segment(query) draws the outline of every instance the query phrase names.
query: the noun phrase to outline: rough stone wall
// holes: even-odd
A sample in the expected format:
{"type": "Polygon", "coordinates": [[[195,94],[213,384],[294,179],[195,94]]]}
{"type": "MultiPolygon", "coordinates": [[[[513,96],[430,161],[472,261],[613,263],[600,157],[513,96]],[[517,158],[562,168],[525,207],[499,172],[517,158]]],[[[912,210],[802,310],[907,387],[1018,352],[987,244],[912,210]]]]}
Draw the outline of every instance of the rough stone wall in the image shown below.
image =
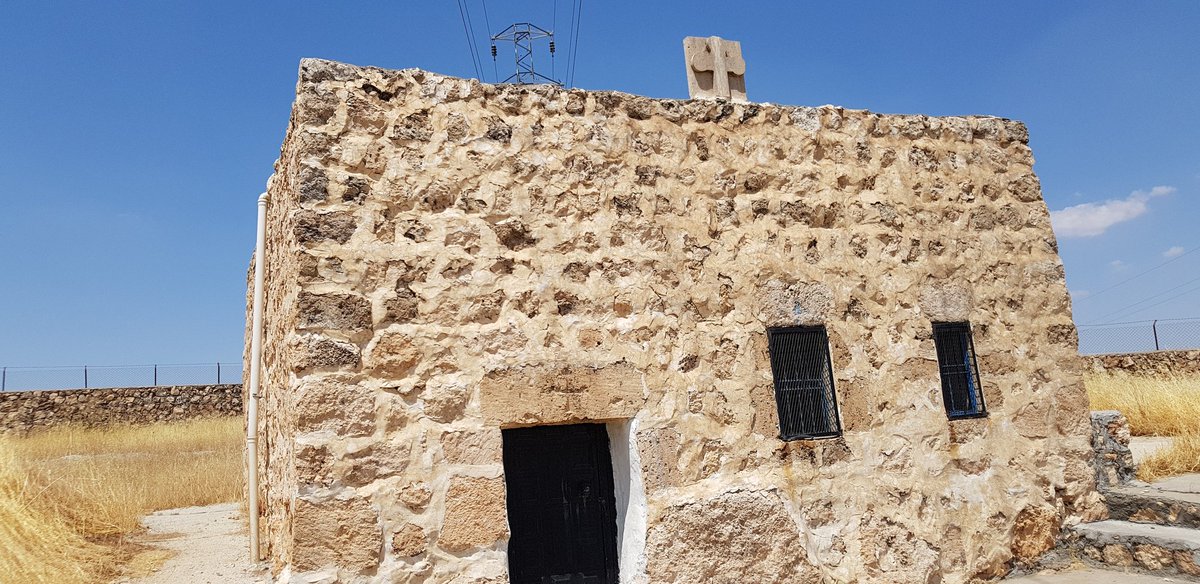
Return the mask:
{"type": "Polygon", "coordinates": [[[645,502],[622,512],[622,579],[628,582],[959,582],[997,577],[1050,548],[1061,526],[1104,513],[1094,486],[1087,401],[1063,273],[1023,125],[998,118],[901,116],[840,109],[669,100],[547,87],[500,87],[413,70],[389,71],[310,60],[302,62],[292,120],[270,188],[265,408],[268,552],[284,581],[506,582],[506,523],[500,427],[601,420],[628,431],[629,485],[645,502]],[[844,435],[834,441],[780,442],[765,337],[767,326],[822,322],[828,329],[844,435]],[[943,407],[930,321],[971,320],[989,418],[948,422],[943,407]]]}
{"type": "Polygon", "coordinates": [[[1084,358],[1090,371],[1097,373],[1107,372],[1140,375],[1175,375],[1179,376],[1200,375],[1200,350],[1172,350],[1152,352],[1119,354],[1086,355],[1084,358]]]}
{"type": "Polygon", "coordinates": [[[1128,420],[1119,411],[1113,410],[1091,412],[1091,421],[1093,436],[1093,446],[1096,458],[1097,487],[1102,490],[1125,485],[1134,479],[1137,470],[1130,447],[1131,435],[1128,420]]]}
{"type": "Polygon", "coordinates": [[[178,421],[202,417],[239,415],[242,410],[241,385],[209,385],[30,391],[0,393],[0,432],[25,434],[33,430],[67,424],[98,426],[114,424],[139,424],[178,421]]]}

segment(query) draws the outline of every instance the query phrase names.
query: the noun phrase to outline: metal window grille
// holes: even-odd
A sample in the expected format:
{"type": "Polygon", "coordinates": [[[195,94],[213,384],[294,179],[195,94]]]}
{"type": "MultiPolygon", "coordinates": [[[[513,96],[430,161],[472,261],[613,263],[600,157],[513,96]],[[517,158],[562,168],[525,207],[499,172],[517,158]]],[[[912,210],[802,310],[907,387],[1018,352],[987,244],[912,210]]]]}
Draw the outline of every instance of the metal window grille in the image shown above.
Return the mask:
{"type": "Polygon", "coordinates": [[[780,426],[780,439],[787,440],[829,438],[842,435],[837,407],[827,333],[823,326],[768,328],[768,345],[780,426]]]}
{"type": "Polygon", "coordinates": [[[970,328],[970,324],[966,322],[953,323],[933,323],[933,333],[939,366],[944,404],[949,420],[987,416],[984,403],[970,328]]]}

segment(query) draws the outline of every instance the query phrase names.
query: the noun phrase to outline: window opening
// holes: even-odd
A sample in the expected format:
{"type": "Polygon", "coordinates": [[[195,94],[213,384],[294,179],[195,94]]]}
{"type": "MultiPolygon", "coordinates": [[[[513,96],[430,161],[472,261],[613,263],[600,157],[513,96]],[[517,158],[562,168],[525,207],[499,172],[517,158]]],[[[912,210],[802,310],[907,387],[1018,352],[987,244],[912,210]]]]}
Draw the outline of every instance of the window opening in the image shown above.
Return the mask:
{"type": "Polygon", "coordinates": [[[987,416],[983,399],[970,326],[966,321],[952,323],[933,323],[934,340],[938,359],[944,405],[949,419],[960,419],[987,416]]]}
{"type": "Polygon", "coordinates": [[[768,343],[780,429],[780,439],[787,440],[829,438],[841,435],[827,333],[822,325],[768,329],[768,343]]]}

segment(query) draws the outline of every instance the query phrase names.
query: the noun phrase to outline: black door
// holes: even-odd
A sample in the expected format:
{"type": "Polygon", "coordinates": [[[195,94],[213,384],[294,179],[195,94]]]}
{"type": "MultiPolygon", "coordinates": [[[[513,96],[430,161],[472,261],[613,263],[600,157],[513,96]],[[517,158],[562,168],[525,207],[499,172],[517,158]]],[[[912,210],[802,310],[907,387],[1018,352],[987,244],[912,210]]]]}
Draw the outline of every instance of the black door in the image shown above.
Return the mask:
{"type": "Polygon", "coordinates": [[[507,492],[507,509],[511,535],[508,552],[510,580],[513,584],[617,584],[616,519],[612,466],[606,429],[603,424],[577,424],[503,430],[503,459],[507,492]]]}

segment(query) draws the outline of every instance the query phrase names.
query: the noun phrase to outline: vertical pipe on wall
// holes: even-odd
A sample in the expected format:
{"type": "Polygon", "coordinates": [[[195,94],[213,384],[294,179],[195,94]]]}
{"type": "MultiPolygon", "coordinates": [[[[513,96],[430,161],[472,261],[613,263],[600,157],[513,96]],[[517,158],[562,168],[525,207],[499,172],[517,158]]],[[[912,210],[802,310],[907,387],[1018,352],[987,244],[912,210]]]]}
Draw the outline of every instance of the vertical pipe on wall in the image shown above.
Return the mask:
{"type": "Polygon", "coordinates": [[[262,350],[263,300],[265,250],[266,208],[270,197],[264,192],[258,199],[256,245],[254,259],[254,281],[248,398],[246,410],[246,444],[250,548],[251,560],[254,564],[260,561],[258,492],[259,486],[257,444],[258,416],[258,404],[262,350]]]}

